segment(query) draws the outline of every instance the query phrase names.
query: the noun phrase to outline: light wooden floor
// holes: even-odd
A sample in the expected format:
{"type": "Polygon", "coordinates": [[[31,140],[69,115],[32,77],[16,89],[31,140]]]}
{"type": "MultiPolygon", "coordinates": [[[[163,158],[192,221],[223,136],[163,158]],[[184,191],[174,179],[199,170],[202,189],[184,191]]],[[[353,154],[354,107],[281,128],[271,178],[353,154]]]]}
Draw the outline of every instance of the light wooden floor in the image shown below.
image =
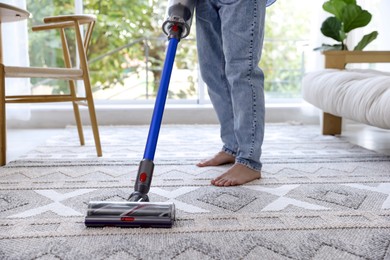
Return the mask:
{"type": "Polygon", "coordinates": [[[342,136],[347,140],[352,143],[359,145],[368,149],[376,151],[379,153],[390,155],[390,130],[387,130],[369,126],[364,125],[360,125],[350,124],[352,125],[347,125],[343,131],[342,136]]]}
{"type": "MultiPolygon", "coordinates": [[[[63,129],[8,129],[8,146],[7,161],[15,160],[20,156],[40,145],[44,144],[47,139],[54,136],[62,133],[63,129]]],[[[377,151],[377,152],[390,155],[390,130],[386,130],[364,125],[356,124],[349,124],[344,127],[342,136],[347,140],[352,143],[359,145],[368,149],[377,151]]]]}
{"type": "Polygon", "coordinates": [[[63,132],[63,129],[8,129],[7,134],[7,162],[17,159],[18,157],[27,153],[32,150],[36,147],[45,144],[46,140],[59,134],[63,132]]]}

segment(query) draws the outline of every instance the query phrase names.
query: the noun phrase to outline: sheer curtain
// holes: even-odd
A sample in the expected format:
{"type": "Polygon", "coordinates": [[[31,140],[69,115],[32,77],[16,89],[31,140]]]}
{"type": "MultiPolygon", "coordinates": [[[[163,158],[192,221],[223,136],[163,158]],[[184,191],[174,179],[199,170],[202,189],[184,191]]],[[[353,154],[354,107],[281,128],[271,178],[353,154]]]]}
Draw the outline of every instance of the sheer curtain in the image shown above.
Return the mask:
{"type": "MultiPolygon", "coordinates": [[[[11,66],[29,66],[28,45],[28,38],[27,21],[25,20],[20,22],[2,23],[3,52],[4,64],[11,66]]],[[[6,79],[6,93],[9,95],[25,93],[29,93],[31,92],[29,79],[13,79],[6,79]]],[[[7,106],[7,119],[28,120],[30,117],[30,110],[28,104],[13,104],[7,106]]],[[[0,0],[3,3],[16,6],[20,8],[26,9],[26,0],[0,0]]]]}

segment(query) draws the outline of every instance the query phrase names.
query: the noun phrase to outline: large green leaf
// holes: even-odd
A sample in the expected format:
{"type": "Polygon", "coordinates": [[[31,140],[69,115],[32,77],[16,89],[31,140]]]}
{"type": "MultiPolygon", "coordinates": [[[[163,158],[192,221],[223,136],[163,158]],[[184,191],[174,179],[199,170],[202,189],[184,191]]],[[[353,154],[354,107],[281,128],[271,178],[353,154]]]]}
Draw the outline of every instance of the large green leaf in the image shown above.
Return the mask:
{"type": "Polygon", "coordinates": [[[344,7],[348,4],[351,4],[356,5],[356,0],[330,0],[326,2],[322,6],[324,10],[334,15],[340,20],[341,20],[344,7]]]}
{"type": "Polygon", "coordinates": [[[338,41],[342,42],[343,40],[340,35],[340,33],[342,26],[341,22],[335,17],[328,17],[322,24],[321,28],[321,32],[326,36],[338,41]]]}
{"type": "Polygon", "coordinates": [[[369,34],[365,35],[361,40],[356,46],[354,49],[355,50],[362,50],[370,43],[377,38],[378,34],[378,32],[376,31],[374,31],[369,34]]]}
{"type": "Polygon", "coordinates": [[[323,9],[328,12],[334,15],[340,20],[341,20],[342,13],[344,6],[348,5],[342,0],[331,0],[329,1],[324,3],[323,5],[323,9]]]}
{"type": "Polygon", "coordinates": [[[349,4],[344,7],[341,20],[343,24],[344,30],[347,33],[354,29],[368,25],[368,24],[371,20],[372,15],[367,11],[362,9],[361,7],[356,5],[350,4],[349,4]]]}
{"type": "MultiPolygon", "coordinates": [[[[339,42],[338,46],[323,46],[318,49],[323,50],[329,48],[333,49],[336,48],[341,48],[342,50],[346,50],[350,49],[346,45],[346,40],[350,31],[357,28],[363,27],[369,24],[371,20],[372,16],[368,11],[364,10],[358,5],[357,6],[356,0],[328,0],[322,6],[324,10],[334,15],[334,16],[326,19],[323,23],[321,28],[321,32],[326,36],[331,38],[339,42]]],[[[377,32],[372,32],[364,37],[355,48],[357,50],[361,50],[377,37],[377,32]]]]}

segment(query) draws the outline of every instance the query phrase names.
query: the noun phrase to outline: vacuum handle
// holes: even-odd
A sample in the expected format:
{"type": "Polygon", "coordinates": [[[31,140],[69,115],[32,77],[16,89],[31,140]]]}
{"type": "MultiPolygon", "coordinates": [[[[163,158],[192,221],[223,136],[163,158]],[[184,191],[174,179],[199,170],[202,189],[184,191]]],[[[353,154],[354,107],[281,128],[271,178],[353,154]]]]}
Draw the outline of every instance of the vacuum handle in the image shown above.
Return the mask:
{"type": "Polygon", "coordinates": [[[169,0],[167,10],[167,17],[165,22],[163,23],[162,28],[163,32],[170,38],[174,37],[179,40],[188,36],[189,35],[193,16],[196,3],[196,0],[169,0]],[[178,31],[177,29],[172,30],[172,28],[177,28],[175,27],[179,27],[178,31]]]}

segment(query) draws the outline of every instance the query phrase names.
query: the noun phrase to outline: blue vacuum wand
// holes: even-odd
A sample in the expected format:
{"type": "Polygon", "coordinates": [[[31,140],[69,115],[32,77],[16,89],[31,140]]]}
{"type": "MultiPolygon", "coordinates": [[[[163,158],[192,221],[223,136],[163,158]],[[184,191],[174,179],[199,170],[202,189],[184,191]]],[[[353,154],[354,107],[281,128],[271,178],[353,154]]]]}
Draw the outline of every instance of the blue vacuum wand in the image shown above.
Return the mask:
{"type": "Polygon", "coordinates": [[[168,45],[160,83],[156,99],[144,153],[143,159],[140,164],[138,174],[135,185],[135,190],[130,196],[129,201],[149,201],[147,194],[150,189],[154,166],[153,162],[154,158],[164,111],[170,80],[175,58],[177,47],[180,40],[189,34],[193,11],[194,11],[195,1],[187,0],[172,0],[169,2],[168,13],[168,18],[164,23],[162,27],[163,31],[168,37],[168,45]]]}
{"type": "Polygon", "coordinates": [[[172,71],[178,43],[189,34],[196,0],[170,0],[168,4],[167,13],[167,18],[162,27],[163,31],[168,37],[168,45],[159,88],[156,99],[143,158],[140,163],[136,180],[135,179],[134,191],[126,202],[93,201],[88,203],[88,211],[85,220],[86,227],[102,227],[106,226],[129,227],[172,227],[175,219],[175,207],[173,203],[153,203],[149,202],[148,193],[150,189],[154,167],[154,158],[160,129],[172,71]]]}
{"type": "Polygon", "coordinates": [[[160,129],[163,116],[166,98],[167,96],[170,79],[175,57],[177,46],[180,39],[174,38],[170,38],[168,44],[165,62],[163,68],[161,80],[156,99],[146,144],[143,159],[140,163],[138,174],[135,185],[135,191],[130,196],[129,201],[149,201],[148,194],[151,184],[154,166],[153,162],[155,154],[160,129]]]}

